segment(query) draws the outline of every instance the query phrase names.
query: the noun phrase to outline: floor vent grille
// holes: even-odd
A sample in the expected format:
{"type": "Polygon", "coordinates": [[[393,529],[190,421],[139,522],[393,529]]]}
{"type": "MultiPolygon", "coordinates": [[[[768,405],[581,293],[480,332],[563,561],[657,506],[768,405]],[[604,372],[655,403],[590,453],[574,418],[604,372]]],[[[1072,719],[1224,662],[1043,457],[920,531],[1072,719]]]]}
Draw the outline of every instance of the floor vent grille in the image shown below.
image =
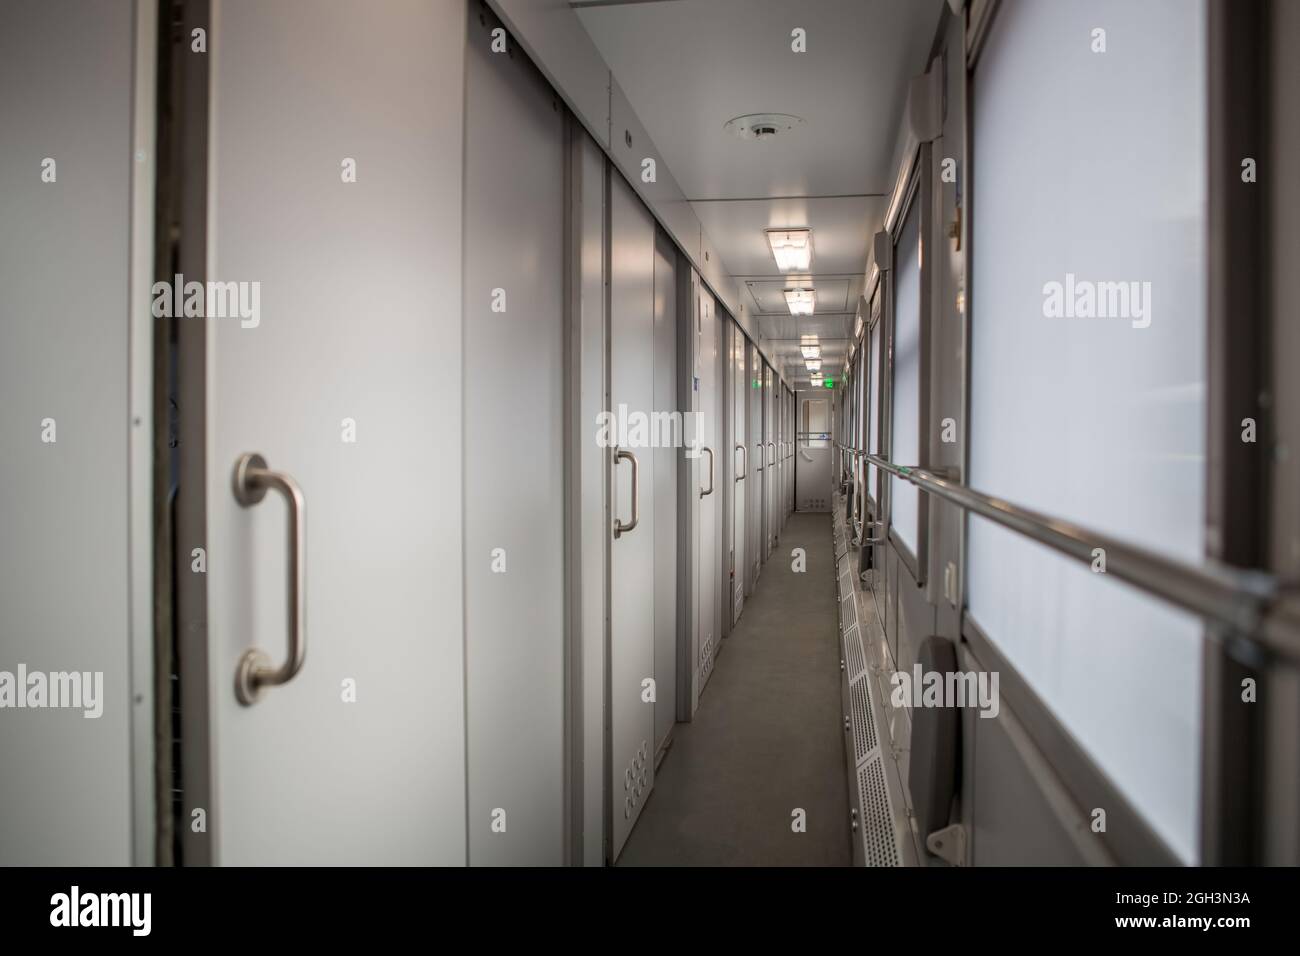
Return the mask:
{"type": "Polygon", "coordinates": [[[847,664],[848,678],[851,683],[858,679],[866,668],[865,655],[862,649],[859,631],[856,627],[846,631],[844,636],[845,658],[847,664]]]}
{"type": "Polygon", "coordinates": [[[861,680],[850,687],[850,696],[855,754],[855,763],[861,763],[878,745],[878,735],[869,693],[869,681],[861,680]]]}
{"type": "Polygon", "coordinates": [[[840,618],[845,632],[849,628],[857,625],[856,601],[851,591],[841,602],[840,618]]]}
{"type": "Polygon", "coordinates": [[[885,777],[885,769],[881,756],[877,755],[859,768],[858,777],[861,808],[862,836],[867,866],[896,867],[901,865],[894,835],[892,807],[885,777]]]}

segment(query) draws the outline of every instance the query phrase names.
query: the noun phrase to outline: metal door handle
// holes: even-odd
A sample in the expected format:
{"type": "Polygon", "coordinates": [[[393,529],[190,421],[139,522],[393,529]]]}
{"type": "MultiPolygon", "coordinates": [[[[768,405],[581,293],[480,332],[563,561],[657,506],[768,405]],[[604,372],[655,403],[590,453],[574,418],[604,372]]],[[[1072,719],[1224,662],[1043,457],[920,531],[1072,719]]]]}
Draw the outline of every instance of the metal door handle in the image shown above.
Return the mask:
{"type": "Polygon", "coordinates": [[[639,522],[639,463],[635,454],[624,449],[615,449],[615,467],[621,459],[630,461],[632,466],[631,481],[632,513],[631,521],[625,524],[616,518],[613,537],[617,538],[636,529],[639,522]]]}
{"type": "Polygon", "coordinates": [[[265,688],[284,685],[299,672],[305,660],[305,499],[298,484],[287,474],[269,469],[264,458],[258,453],[245,453],[237,459],[233,476],[234,496],[241,506],[250,507],[262,501],[268,488],[278,491],[285,499],[288,510],[287,538],[288,548],[287,574],[288,592],[288,652],[285,662],[278,668],[273,668],[269,655],[255,647],[247,649],[239,660],[236,677],[236,694],[241,703],[247,705],[257,702],[265,688]]]}
{"type": "Polygon", "coordinates": [[[759,449],[760,453],[759,458],[759,463],[756,470],[759,472],[763,471],[764,467],[763,442],[759,442],[755,444],[759,449]]]}
{"type": "Polygon", "coordinates": [[[715,462],[713,449],[706,446],[702,450],[708,453],[710,462],[709,471],[709,484],[707,489],[700,492],[700,497],[702,498],[713,493],[714,487],[715,462]]]}
{"type": "Polygon", "coordinates": [[[775,450],[774,443],[768,440],[767,445],[769,454],[767,463],[770,467],[775,464],[775,450]]]}
{"type": "Polygon", "coordinates": [[[742,444],[737,443],[734,448],[742,453],[742,467],[740,473],[733,479],[737,482],[744,480],[748,469],[748,462],[747,447],[742,444]]]}

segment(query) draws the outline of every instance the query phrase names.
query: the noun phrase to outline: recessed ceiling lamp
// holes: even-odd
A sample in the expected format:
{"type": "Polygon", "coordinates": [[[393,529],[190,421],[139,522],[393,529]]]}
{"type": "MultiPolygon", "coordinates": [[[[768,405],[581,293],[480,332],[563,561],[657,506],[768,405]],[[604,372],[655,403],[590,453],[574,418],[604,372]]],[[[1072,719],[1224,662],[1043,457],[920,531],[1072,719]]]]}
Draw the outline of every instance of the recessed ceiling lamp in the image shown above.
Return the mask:
{"type": "Polygon", "coordinates": [[[791,315],[795,316],[802,315],[812,315],[814,311],[815,299],[813,289],[786,289],[784,295],[791,315]]]}
{"type": "Polygon", "coordinates": [[[804,360],[820,359],[820,345],[815,344],[805,344],[800,347],[804,360]]]}
{"type": "Polygon", "coordinates": [[[765,233],[778,269],[783,272],[806,272],[811,268],[813,250],[811,229],[767,229],[765,233]]]}
{"type": "Polygon", "coordinates": [[[811,372],[819,372],[821,368],[821,361],[818,357],[814,359],[809,359],[805,362],[807,369],[811,372]]]}

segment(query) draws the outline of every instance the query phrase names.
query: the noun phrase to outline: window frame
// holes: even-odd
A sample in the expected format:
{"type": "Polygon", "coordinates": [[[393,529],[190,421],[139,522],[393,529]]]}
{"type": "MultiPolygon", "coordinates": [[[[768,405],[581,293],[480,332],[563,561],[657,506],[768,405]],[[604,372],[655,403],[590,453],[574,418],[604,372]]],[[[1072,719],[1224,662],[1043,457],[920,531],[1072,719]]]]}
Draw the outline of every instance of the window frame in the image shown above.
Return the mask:
{"type": "MultiPolygon", "coordinates": [[[[891,273],[896,277],[888,286],[888,342],[882,342],[882,361],[888,360],[887,392],[890,398],[887,407],[882,403],[881,413],[884,423],[882,438],[887,440],[887,453],[881,455],[894,464],[925,468],[929,465],[930,395],[930,256],[926,255],[932,244],[932,221],[927,212],[932,206],[933,185],[930,181],[932,144],[924,142],[918,146],[908,175],[904,201],[890,230],[892,249],[891,273]],[[915,461],[899,461],[895,456],[893,428],[897,310],[896,294],[897,286],[898,244],[908,217],[915,210],[917,215],[919,304],[918,331],[918,447],[915,461]]],[[[893,513],[892,476],[882,475],[881,480],[884,486],[887,537],[918,587],[924,587],[930,551],[929,495],[917,487],[916,553],[897,534],[893,513]]]]}

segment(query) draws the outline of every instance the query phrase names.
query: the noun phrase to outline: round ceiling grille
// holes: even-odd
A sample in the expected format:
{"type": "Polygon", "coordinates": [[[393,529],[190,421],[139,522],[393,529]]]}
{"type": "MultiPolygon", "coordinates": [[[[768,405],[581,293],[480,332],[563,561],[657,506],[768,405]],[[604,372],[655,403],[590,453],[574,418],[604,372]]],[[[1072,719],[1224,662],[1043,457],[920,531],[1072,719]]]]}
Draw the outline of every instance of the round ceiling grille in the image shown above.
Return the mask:
{"type": "Polygon", "coordinates": [[[764,141],[796,130],[806,125],[806,121],[796,115],[772,113],[760,113],[739,116],[727,122],[724,127],[729,132],[741,139],[764,141]]]}

